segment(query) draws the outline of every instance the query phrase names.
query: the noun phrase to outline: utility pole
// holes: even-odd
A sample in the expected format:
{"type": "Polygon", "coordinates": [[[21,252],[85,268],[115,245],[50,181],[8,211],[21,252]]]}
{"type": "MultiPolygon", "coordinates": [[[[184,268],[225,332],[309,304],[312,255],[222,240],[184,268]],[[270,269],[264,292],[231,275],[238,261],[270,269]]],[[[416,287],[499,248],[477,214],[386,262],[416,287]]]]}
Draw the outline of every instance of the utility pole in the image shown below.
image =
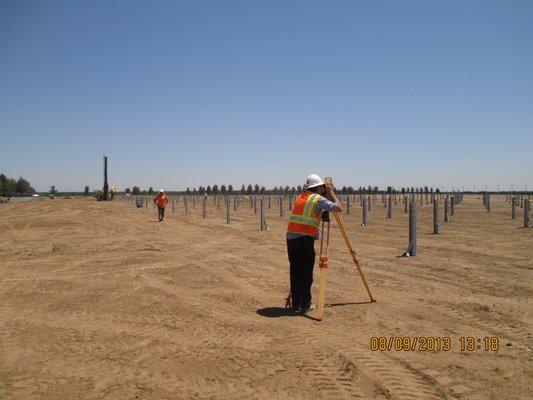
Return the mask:
{"type": "Polygon", "coordinates": [[[108,193],[109,189],[108,182],[107,163],[107,156],[105,155],[103,156],[104,166],[104,177],[103,196],[103,200],[108,200],[108,193]]]}

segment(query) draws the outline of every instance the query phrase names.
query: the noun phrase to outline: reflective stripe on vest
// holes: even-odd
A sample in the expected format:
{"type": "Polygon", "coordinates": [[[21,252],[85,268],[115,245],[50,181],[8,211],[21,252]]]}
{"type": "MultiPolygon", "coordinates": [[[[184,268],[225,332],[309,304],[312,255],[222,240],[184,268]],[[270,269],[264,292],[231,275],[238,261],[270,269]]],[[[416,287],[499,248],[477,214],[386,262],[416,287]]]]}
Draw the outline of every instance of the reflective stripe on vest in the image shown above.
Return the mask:
{"type": "Polygon", "coordinates": [[[317,203],[321,196],[314,193],[304,193],[297,198],[287,228],[287,232],[301,234],[305,234],[311,236],[316,236],[320,222],[320,218],[315,216],[314,211],[317,203]]]}

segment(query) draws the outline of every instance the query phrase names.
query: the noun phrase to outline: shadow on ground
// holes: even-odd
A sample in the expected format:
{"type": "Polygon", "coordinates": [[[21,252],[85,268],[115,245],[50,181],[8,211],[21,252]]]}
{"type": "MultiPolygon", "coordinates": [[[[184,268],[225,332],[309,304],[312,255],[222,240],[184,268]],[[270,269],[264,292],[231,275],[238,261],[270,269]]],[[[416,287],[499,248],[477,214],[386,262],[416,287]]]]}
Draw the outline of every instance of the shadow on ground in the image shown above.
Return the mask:
{"type": "Polygon", "coordinates": [[[275,318],[275,317],[298,316],[302,316],[302,314],[293,311],[289,308],[281,307],[264,307],[266,308],[258,309],[256,313],[264,317],[275,318]]]}

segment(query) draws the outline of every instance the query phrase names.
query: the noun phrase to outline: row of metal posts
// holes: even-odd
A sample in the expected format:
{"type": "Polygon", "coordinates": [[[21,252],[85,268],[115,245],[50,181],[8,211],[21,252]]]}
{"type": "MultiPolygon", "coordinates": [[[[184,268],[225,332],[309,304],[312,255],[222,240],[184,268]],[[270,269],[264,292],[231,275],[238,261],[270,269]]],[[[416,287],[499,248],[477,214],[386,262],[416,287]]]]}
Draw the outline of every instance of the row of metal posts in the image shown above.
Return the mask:
{"type": "MultiPolygon", "coordinates": [[[[444,222],[449,222],[450,215],[454,216],[455,206],[463,200],[463,193],[454,193],[453,195],[432,193],[427,196],[415,193],[403,196],[404,210],[408,213],[408,205],[417,203],[424,204],[423,199],[426,198],[426,204],[433,203],[434,221],[434,233],[439,234],[441,230],[438,212],[438,198],[444,196],[444,222]]],[[[358,197],[362,207],[362,226],[368,226],[368,213],[371,209],[373,200],[375,201],[375,195],[361,195],[345,195],[346,207],[346,213],[349,214],[351,210],[351,200],[358,197]]],[[[224,198],[226,209],[226,222],[231,224],[230,207],[230,200],[233,196],[233,208],[235,213],[240,205],[241,195],[213,196],[213,202],[220,210],[220,197],[224,198]]],[[[260,195],[260,224],[261,230],[267,229],[265,207],[265,196],[268,200],[268,208],[271,209],[271,195],[260,195]]],[[[388,208],[386,218],[392,218],[393,201],[397,205],[397,194],[391,194],[388,196],[382,195],[383,206],[388,208]]],[[[278,201],[280,218],[284,216],[284,198],[288,198],[288,210],[292,209],[294,195],[276,195],[278,201]]],[[[530,204],[529,198],[525,199],[522,198],[524,210],[524,227],[531,227],[530,204]]],[[[151,196],[136,196],[134,201],[133,195],[130,201],[148,208],[150,203],[155,210],[151,196]]],[[[183,195],[183,202],[185,215],[189,215],[189,203],[192,199],[193,207],[196,207],[197,196],[183,195]]],[[[207,219],[207,196],[200,195],[202,199],[202,217],[207,219]]],[[[490,211],[491,195],[486,192],[483,196],[483,203],[488,211],[490,211]]],[[[181,195],[171,196],[171,205],[172,213],[176,212],[176,205],[181,195]]],[[[514,196],[510,196],[512,207],[512,218],[516,219],[516,208],[517,200],[514,196]]],[[[257,213],[257,196],[250,196],[250,206],[254,208],[254,213],[257,213]]]]}

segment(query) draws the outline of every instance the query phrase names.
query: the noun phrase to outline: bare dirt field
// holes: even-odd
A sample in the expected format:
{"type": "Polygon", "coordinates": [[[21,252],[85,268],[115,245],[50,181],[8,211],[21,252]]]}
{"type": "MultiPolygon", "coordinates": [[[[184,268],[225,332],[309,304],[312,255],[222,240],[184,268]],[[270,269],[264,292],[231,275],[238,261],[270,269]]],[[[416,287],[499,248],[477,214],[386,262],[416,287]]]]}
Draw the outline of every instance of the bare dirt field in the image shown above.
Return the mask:
{"type": "Polygon", "coordinates": [[[42,200],[35,203],[0,204],[0,399],[29,399],[33,398],[270,399],[531,399],[533,377],[532,310],[533,229],[522,229],[522,208],[514,221],[510,219],[510,204],[494,195],[490,214],[485,211],[478,196],[466,196],[449,223],[442,223],[442,235],[433,235],[431,204],[419,210],[418,255],[414,258],[399,258],[407,246],[407,217],[400,203],[395,207],[392,220],[385,219],[386,211],[379,201],[369,214],[369,226],[361,227],[361,209],[352,205],[352,214],[343,218],[377,303],[370,303],[336,225],[332,220],[332,238],[325,318],[322,322],[288,313],[283,308],[288,286],[288,265],[284,235],[288,216],[281,218],[273,202],[267,217],[270,229],[262,232],[248,201],[243,201],[231,224],[226,225],[223,207],[218,211],[210,201],[209,217],[202,220],[200,204],[185,218],[182,204],[160,224],[154,210],[137,209],[118,201],[107,203],[90,200],[42,200]],[[450,351],[394,350],[371,351],[371,337],[450,337],[450,351]],[[462,351],[460,337],[475,337],[475,350],[462,351]],[[498,337],[499,350],[484,350],[484,337],[498,337]]]}

